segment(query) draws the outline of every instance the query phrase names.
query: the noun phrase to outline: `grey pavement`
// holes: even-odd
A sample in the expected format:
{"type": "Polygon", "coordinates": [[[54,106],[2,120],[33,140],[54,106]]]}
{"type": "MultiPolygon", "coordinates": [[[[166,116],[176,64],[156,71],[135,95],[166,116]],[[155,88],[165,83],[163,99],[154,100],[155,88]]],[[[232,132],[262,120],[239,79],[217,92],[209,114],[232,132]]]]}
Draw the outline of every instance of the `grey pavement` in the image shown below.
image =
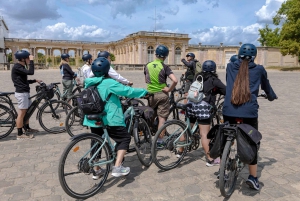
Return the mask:
{"type": "MultiPolygon", "coordinates": [[[[260,191],[250,190],[244,181],[248,176],[248,171],[245,167],[239,176],[235,191],[229,200],[235,201],[270,200],[300,200],[300,145],[300,117],[300,94],[298,90],[300,83],[300,72],[290,72],[268,71],[270,82],[278,96],[278,100],[271,102],[264,99],[259,99],[259,129],[263,135],[261,146],[259,153],[258,172],[261,187],[260,191]]],[[[34,115],[31,119],[31,126],[40,130],[33,140],[16,141],[16,128],[8,138],[0,140],[0,200],[51,200],[55,201],[64,200],[74,200],[65,193],[59,184],[58,175],[58,161],[65,147],[70,142],[68,133],[56,134],[50,134],[42,130],[34,115]]],[[[218,167],[206,167],[204,155],[202,147],[188,154],[179,167],[166,172],[160,171],[154,164],[148,169],[142,167],[135,154],[131,153],[124,164],[131,167],[131,174],[124,179],[109,177],[101,192],[88,200],[190,200],[226,200],[221,196],[218,186],[218,181],[213,173],[217,171],[218,167]]],[[[59,70],[38,70],[32,78],[42,79],[46,83],[61,81],[59,70]]],[[[134,83],[134,87],[145,87],[143,73],[142,71],[119,71],[122,75],[134,83]]],[[[0,91],[14,91],[9,71],[0,71],[0,91]]],[[[221,79],[225,81],[225,70],[220,70],[219,75],[221,79]]],[[[174,71],[178,78],[182,71],[174,71]]],[[[35,94],[33,85],[31,95],[35,94]]]]}

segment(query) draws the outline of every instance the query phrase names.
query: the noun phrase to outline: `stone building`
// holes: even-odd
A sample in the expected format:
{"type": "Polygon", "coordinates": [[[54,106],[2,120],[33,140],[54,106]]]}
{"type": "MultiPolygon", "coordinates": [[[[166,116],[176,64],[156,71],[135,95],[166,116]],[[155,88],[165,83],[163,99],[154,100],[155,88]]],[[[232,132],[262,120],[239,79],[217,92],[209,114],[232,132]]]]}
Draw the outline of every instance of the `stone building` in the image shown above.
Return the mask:
{"type": "Polygon", "coordinates": [[[5,46],[4,42],[4,38],[7,38],[8,36],[8,28],[2,16],[0,16],[0,64],[6,63],[5,46]]]}

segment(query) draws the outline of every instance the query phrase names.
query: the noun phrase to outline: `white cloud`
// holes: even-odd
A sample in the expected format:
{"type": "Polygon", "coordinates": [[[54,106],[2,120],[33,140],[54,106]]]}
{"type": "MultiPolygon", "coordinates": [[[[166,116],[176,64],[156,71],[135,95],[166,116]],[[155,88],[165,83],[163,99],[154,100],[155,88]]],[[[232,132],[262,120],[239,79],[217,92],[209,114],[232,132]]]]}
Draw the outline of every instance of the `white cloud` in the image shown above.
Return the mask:
{"type": "Polygon", "coordinates": [[[259,10],[255,12],[255,14],[258,18],[258,22],[261,23],[272,23],[272,19],[276,14],[277,10],[279,9],[281,5],[285,0],[266,0],[265,6],[264,4],[259,10]]]}
{"type": "Polygon", "coordinates": [[[258,44],[257,40],[258,38],[258,29],[264,27],[258,23],[247,26],[239,26],[219,27],[215,26],[209,29],[202,30],[196,31],[198,32],[191,33],[188,35],[192,38],[190,42],[191,43],[196,43],[200,42],[204,44],[218,45],[222,42],[225,45],[238,45],[239,42],[248,43],[258,44]]]}

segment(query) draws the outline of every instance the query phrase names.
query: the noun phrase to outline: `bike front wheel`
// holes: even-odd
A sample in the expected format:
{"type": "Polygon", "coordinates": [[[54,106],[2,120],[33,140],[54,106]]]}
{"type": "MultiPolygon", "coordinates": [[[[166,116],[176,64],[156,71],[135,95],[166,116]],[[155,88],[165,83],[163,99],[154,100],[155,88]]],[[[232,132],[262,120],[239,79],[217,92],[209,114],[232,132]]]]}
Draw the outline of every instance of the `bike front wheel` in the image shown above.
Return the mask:
{"type": "Polygon", "coordinates": [[[147,123],[144,119],[140,118],[139,119],[138,123],[135,124],[133,131],[134,138],[135,144],[135,150],[140,161],[144,166],[149,167],[152,163],[152,157],[151,153],[152,139],[151,131],[147,123]]]}
{"type": "Polygon", "coordinates": [[[13,130],[15,126],[15,117],[11,109],[3,105],[0,105],[0,139],[7,137],[13,130]]]}
{"type": "Polygon", "coordinates": [[[65,192],[70,196],[76,199],[86,199],[98,193],[104,184],[108,176],[110,169],[110,163],[106,162],[110,160],[110,150],[101,137],[95,134],[87,133],[89,134],[83,134],[79,136],[74,139],[68,144],[60,158],[59,162],[59,166],[58,173],[60,184],[65,192]],[[99,150],[101,145],[103,146],[101,150],[99,150]],[[103,165],[99,164],[103,161],[103,165]],[[98,178],[93,177],[98,175],[98,178]]]}
{"type": "Polygon", "coordinates": [[[235,189],[235,185],[237,180],[238,175],[236,159],[236,150],[235,145],[236,147],[236,141],[227,141],[224,148],[221,160],[220,170],[219,181],[220,191],[222,195],[223,196],[227,198],[231,196],[235,189]]]}
{"type": "Polygon", "coordinates": [[[151,154],[152,152],[153,161],[159,168],[166,171],[174,168],[178,166],[183,159],[186,154],[188,146],[188,135],[186,130],[186,125],[182,122],[178,120],[172,120],[166,122],[156,133],[152,143],[151,154]],[[183,136],[175,144],[175,142],[180,135],[183,136]],[[181,151],[180,149],[181,146],[181,151]]]}
{"type": "Polygon", "coordinates": [[[46,131],[50,133],[55,133],[53,134],[61,133],[66,131],[65,121],[69,111],[70,111],[72,107],[70,105],[63,101],[59,100],[51,100],[43,105],[40,110],[38,116],[41,127],[46,131]],[[56,110],[54,109],[56,105],[60,105],[62,107],[58,107],[56,110]],[[47,111],[51,111],[52,112],[47,112],[47,111]]]}

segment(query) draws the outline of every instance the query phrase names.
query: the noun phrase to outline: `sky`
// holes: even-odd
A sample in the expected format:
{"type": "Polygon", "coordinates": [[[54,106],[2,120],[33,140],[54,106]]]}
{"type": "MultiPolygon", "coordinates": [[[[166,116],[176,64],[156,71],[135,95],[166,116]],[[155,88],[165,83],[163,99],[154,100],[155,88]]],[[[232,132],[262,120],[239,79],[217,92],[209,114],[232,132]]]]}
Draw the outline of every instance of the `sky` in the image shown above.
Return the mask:
{"type": "Polygon", "coordinates": [[[243,0],[0,0],[0,14],[4,19],[9,29],[9,38],[73,40],[106,42],[119,40],[132,33],[140,31],[150,31],[180,33],[189,34],[190,40],[189,44],[197,44],[200,42],[204,45],[219,45],[221,42],[224,45],[238,45],[239,42],[246,43],[251,43],[258,45],[258,29],[262,28],[267,24],[272,24],[272,18],[285,0],[253,0],[249,1],[243,0]]]}

